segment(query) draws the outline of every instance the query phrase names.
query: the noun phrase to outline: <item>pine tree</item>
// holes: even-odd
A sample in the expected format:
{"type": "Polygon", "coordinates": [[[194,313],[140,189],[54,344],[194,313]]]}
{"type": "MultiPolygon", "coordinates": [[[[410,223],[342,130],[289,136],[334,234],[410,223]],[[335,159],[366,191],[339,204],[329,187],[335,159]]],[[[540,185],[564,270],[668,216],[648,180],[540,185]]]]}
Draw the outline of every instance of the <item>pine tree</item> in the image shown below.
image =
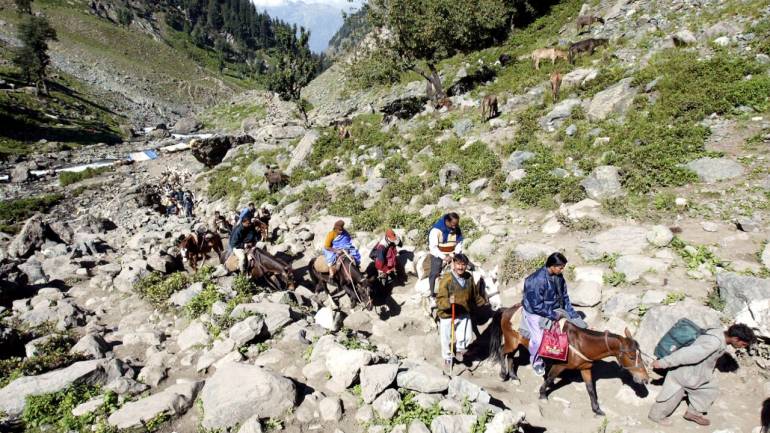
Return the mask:
{"type": "Polygon", "coordinates": [[[47,94],[47,87],[45,83],[47,68],[50,63],[50,58],[47,53],[48,49],[47,41],[53,41],[57,40],[56,32],[45,17],[41,17],[29,15],[24,17],[18,26],[18,38],[22,44],[13,60],[16,65],[20,68],[22,73],[26,78],[28,82],[33,82],[37,88],[47,94]]]}

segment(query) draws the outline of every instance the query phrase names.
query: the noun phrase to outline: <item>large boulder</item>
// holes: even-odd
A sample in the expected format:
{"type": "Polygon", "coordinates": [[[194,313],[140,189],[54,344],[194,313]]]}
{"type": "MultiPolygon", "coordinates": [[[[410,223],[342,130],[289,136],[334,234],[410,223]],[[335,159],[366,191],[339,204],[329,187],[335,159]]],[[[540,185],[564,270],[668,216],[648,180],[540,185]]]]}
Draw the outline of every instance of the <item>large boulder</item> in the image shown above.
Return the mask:
{"type": "Polygon", "coordinates": [[[287,168],[287,173],[291,173],[296,168],[303,164],[312,151],[313,146],[319,137],[318,131],[314,130],[309,130],[303,137],[293,150],[291,159],[287,168]]]}
{"type": "Polygon", "coordinates": [[[292,312],[289,306],[281,303],[265,302],[242,304],[235,307],[231,313],[230,318],[236,318],[245,313],[255,313],[263,315],[268,332],[273,335],[285,326],[292,322],[292,312]]]}
{"type": "Polygon", "coordinates": [[[640,280],[642,275],[646,273],[651,272],[658,274],[663,274],[668,268],[668,264],[661,259],[651,258],[643,255],[634,254],[630,255],[624,255],[617,258],[615,266],[615,270],[626,275],[626,282],[634,283],[640,280]]]}
{"type": "Polygon", "coordinates": [[[362,397],[365,403],[371,403],[381,393],[391,385],[395,381],[398,371],[398,364],[379,364],[381,365],[364,366],[360,372],[360,378],[362,397]]]}
{"type": "Polygon", "coordinates": [[[41,247],[45,243],[47,239],[53,239],[57,238],[48,225],[42,219],[42,215],[36,215],[28,219],[21,230],[9,245],[6,253],[9,257],[16,258],[24,258],[28,257],[41,247]]]}
{"type": "Polygon", "coordinates": [[[689,299],[672,305],[663,305],[651,307],[645,314],[636,332],[636,339],[640,345],[642,351],[646,353],[653,353],[655,347],[661,338],[679,319],[688,318],[692,320],[700,326],[706,328],[721,327],[721,317],[718,312],[689,299]]]}
{"type": "Polygon", "coordinates": [[[425,393],[438,393],[446,391],[448,388],[450,380],[440,369],[432,365],[423,363],[408,366],[407,370],[399,372],[397,376],[397,383],[398,387],[425,393]]]}
{"type": "Polygon", "coordinates": [[[210,168],[219,164],[224,158],[227,153],[231,148],[242,144],[253,143],[254,139],[250,135],[233,136],[217,135],[212,137],[203,139],[196,139],[191,141],[190,145],[193,156],[200,162],[210,168]]]}
{"type": "Polygon", "coordinates": [[[581,181],[581,185],[585,190],[588,197],[595,200],[602,200],[617,197],[625,194],[620,183],[620,177],[617,167],[611,166],[599,166],[594,169],[591,175],[581,181]]]}
{"type": "Polygon", "coordinates": [[[739,163],[727,158],[715,158],[705,157],[689,162],[685,167],[696,173],[700,180],[707,183],[713,183],[724,180],[732,179],[744,175],[744,167],[739,163]]]}
{"type": "Polygon", "coordinates": [[[462,168],[458,165],[454,163],[446,163],[439,171],[439,184],[443,187],[447,187],[448,183],[457,179],[461,176],[463,172],[462,168]]]}
{"type": "Polygon", "coordinates": [[[621,254],[621,255],[632,254],[641,254],[647,245],[647,229],[637,226],[618,226],[600,233],[589,239],[580,242],[578,248],[578,252],[585,260],[597,260],[606,255],[621,254]]]}
{"type": "Polygon", "coordinates": [[[586,115],[590,121],[599,121],[604,120],[612,114],[620,117],[624,116],[628,109],[629,109],[638,90],[637,88],[632,87],[633,78],[624,78],[614,85],[596,94],[592,100],[587,105],[586,115]]]}
{"type": "Polygon", "coordinates": [[[519,169],[523,168],[525,162],[536,156],[533,152],[518,150],[513,152],[503,164],[503,171],[508,172],[519,169]]]}
{"type": "Polygon", "coordinates": [[[755,329],[761,335],[766,338],[770,338],[770,279],[765,279],[749,276],[745,276],[730,272],[722,272],[717,275],[717,283],[719,290],[719,295],[725,304],[724,313],[737,322],[743,323],[755,329]]]}
{"type": "Polygon", "coordinates": [[[574,269],[575,273],[575,280],[576,284],[570,288],[570,299],[573,305],[579,306],[592,307],[598,305],[601,300],[603,285],[604,268],[595,266],[579,266],[574,269]]]}
{"type": "Polygon", "coordinates": [[[229,338],[235,342],[236,346],[240,347],[250,342],[259,336],[262,336],[266,335],[266,328],[264,320],[261,316],[251,316],[232,326],[229,331],[229,338]]]}
{"type": "Polygon", "coordinates": [[[290,410],[294,408],[297,398],[297,392],[294,384],[291,380],[273,372],[268,369],[251,365],[228,362],[219,366],[214,374],[209,378],[200,394],[204,414],[202,422],[202,426],[207,429],[227,429],[245,421],[252,416],[257,416],[261,418],[277,418],[282,417],[290,410]]]}
{"type": "Polygon", "coordinates": [[[203,382],[183,382],[171,386],[160,392],[138,400],[129,402],[110,415],[107,421],[111,425],[121,430],[126,429],[141,428],[149,421],[162,414],[173,417],[184,414],[192,405],[197,394],[203,385],[203,382]]]}
{"type": "Polygon", "coordinates": [[[555,130],[572,114],[572,110],[581,104],[581,100],[577,98],[570,98],[562,101],[555,105],[554,105],[553,109],[539,120],[540,126],[545,130],[550,132],[555,130]]]}
{"type": "Polygon", "coordinates": [[[326,355],[325,366],[332,376],[331,380],[337,389],[344,389],[352,385],[358,375],[361,368],[371,363],[372,359],[372,353],[368,351],[357,349],[351,350],[336,346],[332,346],[326,355]]]}
{"type": "Polygon", "coordinates": [[[431,423],[431,433],[470,433],[473,431],[473,427],[477,419],[476,415],[442,415],[435,417],[431,423]]]}
{"type": "Polygon", "coordinates": [[[53,371],[37,376],[26,376],[18,378],[0,390],[0,411],[4,412],[9,418],[14,419],[19,417],[23,411],[26,403],[26,398],[30,396],[58,392],[72,385],[81,384],[97,385],[103,384],[107,377],[103,367],[104,360],[92,360],[88,361],[77,362],[63,369],[53,371]]]}
{"type": "Polygon", "coordinates": [[[199,130],[202,125],[200,121],[194,117],[185,117],[178,120],[173,127],[172,131],[177,134],[190,134],[195,132],[199,130]]]}

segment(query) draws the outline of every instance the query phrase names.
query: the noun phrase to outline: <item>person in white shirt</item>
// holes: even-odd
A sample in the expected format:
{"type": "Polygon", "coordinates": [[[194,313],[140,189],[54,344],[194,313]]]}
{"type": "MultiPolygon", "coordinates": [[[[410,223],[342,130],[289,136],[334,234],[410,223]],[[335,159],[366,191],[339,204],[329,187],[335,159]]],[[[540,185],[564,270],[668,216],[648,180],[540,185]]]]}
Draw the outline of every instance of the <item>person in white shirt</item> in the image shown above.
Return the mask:
{"type": "Polygon", "coordinates": [[[435,283],[442,270],[451,260],[454,255],[462,253],[463,243],[462,231],[459,225],[460,218],[458,214],[453,211],[442,216],[433,226],[429,232],[428,239],[429,251],[431,255],[431,263],[429,277],[429,284],[431,297],[435,299],[436,294],[435,289],[435,283]]]}

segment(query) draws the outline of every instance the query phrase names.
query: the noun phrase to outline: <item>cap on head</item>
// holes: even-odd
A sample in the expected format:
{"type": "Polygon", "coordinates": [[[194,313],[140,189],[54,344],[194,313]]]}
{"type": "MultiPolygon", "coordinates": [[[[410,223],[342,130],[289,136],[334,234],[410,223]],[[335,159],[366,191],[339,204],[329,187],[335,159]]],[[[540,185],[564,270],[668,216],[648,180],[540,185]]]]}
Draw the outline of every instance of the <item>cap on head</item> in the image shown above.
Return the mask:
{"type": "Polygon", "coordinates": [[[343,220],[337,220],[334,224],[334,228],[340,230],[344,228],[344,224],[345,224],[343,220]]]}
{"type": "Polygon", "coordinates": [[[390,228],[386,230],[386,239],[390,241],[397,241],[398,238],[395,232],[390,228]]]}

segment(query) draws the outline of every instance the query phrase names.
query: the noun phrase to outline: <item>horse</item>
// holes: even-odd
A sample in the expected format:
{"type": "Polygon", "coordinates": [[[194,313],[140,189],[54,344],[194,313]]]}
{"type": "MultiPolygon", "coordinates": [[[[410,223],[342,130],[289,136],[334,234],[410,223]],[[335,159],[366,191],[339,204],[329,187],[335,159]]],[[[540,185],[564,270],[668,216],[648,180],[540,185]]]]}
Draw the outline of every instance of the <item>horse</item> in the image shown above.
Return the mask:
{"type": "Polygon", "coordinates": [[[760,433],[770,433],[770,397],[769,399],[764,400],[760,416],[761,424],[761,428],[760,433]]]}
{"type": "Polygon", "coordinates": [[[253,219],[252,221],[256,228],[260,233],[260,238],[264,241],[268,242],[271,241],[271,238],[269,230],[269,223],[271,219],[271,214],[268,208],[263,207],[253,219]]]}
{"type": "Polygon", "coordinates": [[[247,251],[248,270],[248,274],[252,280],[256,280],[264,276],[267,283],[277,290],[293,290],[296,286],[293,269],[291,265],[261,249],[256,247],[253,247],[247,251]],[[282,288],[279,283],[281,283],[285,286],[282,288]],[[278,282],[273,279],[277,278],[278,282]]]}
{"type": "Polygon", "coordinates": [[[203,236],[201,240],[199,234],[193,233],[186,235],[181,235],[178,239],[180,253],[184,262],[189,262],[192,269],[197,272],[198,266],[198,260],[205,260],[212,249],[217,255],[218,260],[223,263],[222,254],[224,250],[222,240],[219,234],[208,231],[203,236]]]}
{"type": "Polygon", "coordinates": [[[550,59],[554,65],[557,58],[561,58],[567,61],[568,59],[568,53],[564,51],[557,48],[541,48],[534,50],[531,54],[531,56],[535,69],[539,71],[539,64],[542,59],[550,59]]]}
{"type": "Polygon", "coordinates": [[[483,123],[499,115],[498,105],[498,101],[496,95],[488,95],[483,98],[481,105],[481,116],[483,123]]]}
{"type": "Polygon", "coordinates": [[[558,95],[562,81],[562,77],[559,71],[557,69],[551,73],[550,77],[550,81],[552,93],[553,101],[555,104],[558,99],[558,95]]]}
{"type": "Polygon", "coordinates": [[[592,24],[598,22],[602,24],[605,24],[604,18],[590,15],[582,15],[577,18],[576,24],[577,30],[580,33],[584,27],[588,25],[589,31],[592,24]]]}
{"type": "Polygon", "coordinates": [[[283,173],[278,169],[269,169],[264,175],[268,185],[269,192],[273,194],[280,190],[283,187],[288,184],[290,179],[289,176],[283,173]]]}
{"type": "MultiPolygon", "coordinates": [[[[593,412],[598,415],[605,415],[599,405],[591,370],[594,362],[612,356],[616,357],[622,367],[629,371],[635,383],[644,384],[649,383],[649,378],[639,345],[633,338],[629,330],[625,328],[625,337],[607,332],[601,332],[579,328],[568,321],[563,328],[567,334],[570,343],[567,361],[561,362],[548,360],[550,368],[539,391],[539,399],[547,399],[548,387],[552,385],[559,374],[566,370],[579,370],[584,381],[590,398],[593,412]]],[[[518,381],[513,362],[514,355],[522,347],[527,348],[530,341],[518,332],[522,311],[521,303],[497,312],[493,318],[489,347],[490,352],[501,365],[500,376],[503,381],[510,379],[518,381]]]]}
{"type": "Polygon", "coordinates": [[[348,118],[338,120],[332,123],[337,128],[338,136],[339,140],[343,140],[346,139],[351,138],[351,131],[352,119],[348,118]]]}
{"type": "Polygon", "coordinates": [[[590,38],[585,40],[577,42],[571,45],[568,51],[569,59],[570,63],[573,65],[577,54],[584,52],[588,52],[591,56],[598,47],[608,45],[609,40],[605,38],[590,38]]]}
{"type": "MultiPolygon", "coordinates": [[[[335,274],[334,279],[337,286],[345,291],[350,299],[353,308],[361,302],[367,310],[372,310],[373,304],[371,295],[372,285],[371,279],[362,273],[358,268],[354,260],[347,254],[340,254],[337,260],[339,261],[339,268],[335,274]]],[[[324,291],[328,291],[328,283],[330,280],[328,270],[328,265],[326,265],[325,257],[322,255],[314,258],[309,262],[308,267],[314,286],[315,294],[324,291]],[[323,269],[324,264],[327,268],[323,269]]]]}

